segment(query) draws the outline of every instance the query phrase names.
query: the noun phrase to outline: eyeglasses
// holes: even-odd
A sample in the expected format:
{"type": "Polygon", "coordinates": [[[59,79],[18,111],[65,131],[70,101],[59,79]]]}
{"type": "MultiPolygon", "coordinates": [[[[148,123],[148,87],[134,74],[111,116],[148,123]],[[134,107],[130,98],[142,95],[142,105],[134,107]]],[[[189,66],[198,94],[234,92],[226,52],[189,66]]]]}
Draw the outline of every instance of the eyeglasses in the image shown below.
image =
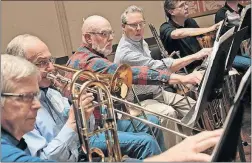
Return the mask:
{"type": "Polygon", "coordinates": [[[109,39],[110,36],[114,37],[114,31],[104,31],[100,32],[87,32],[85,33],[94,34],[98,34],[105,38],[109,39]]]}
{"type": "Polygon", "coordinates": [[[134,23],[130,24],[126,23],[126,25],[127,25],[134,29],[137,29],[138,27],[143,28],[144,28],[144,27],[146,24],[146,22],[145,21],[138,23],[134,23]]]}
{"type": "Polygon", "coordinates": [[[42,60],[34,64],[38,67],[41,68],[48,67],[50,63],[54,63],[55,62],[55,58],[50,58],[46,60],[42,60]]]}
{"type": "Polygon", "coordinates": [[[22,94],[8,93],[1,93],[1,96],[6,97],[14,97],[21,98],[22,101],[31,103],[35,98],[38,99],[39,99],[40,95],[40,93],[38,92],[34,92],[36,93],[26,93],[22,94]]]}
{"type": "Polygon", "coordinates": [[[186,8],[184,7],[188,6],[188,2],[184,2],[180,4],[180,5],[173,8],[170,9],[182,8],[186,8]]]}

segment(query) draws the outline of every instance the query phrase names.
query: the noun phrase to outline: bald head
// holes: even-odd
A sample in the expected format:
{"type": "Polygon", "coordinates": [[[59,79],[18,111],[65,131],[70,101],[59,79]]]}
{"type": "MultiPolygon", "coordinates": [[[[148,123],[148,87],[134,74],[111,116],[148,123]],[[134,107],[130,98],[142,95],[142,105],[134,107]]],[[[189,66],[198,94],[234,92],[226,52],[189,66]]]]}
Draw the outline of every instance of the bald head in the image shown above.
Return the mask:
{"type": "Polygon", "coordinates": [[[7,46],[6,53],[9,54],[21,57],[25,57],[26,52],[26,48],[32,46],[32,44],[33,44],[40,41],[41,43],[41,40],[37,37],[32,35],[26,34],[22,34],[24,35],[19,35],[12,39],[8,45],[7,46]]]}
{"type": "Polygon", "coordinates": [[[112,28],[108,20],[101,16],[95,15],[88,17],[84,22],[82,26],[82,41],[85,45],[102,54],[106,56],[107,55],[109,55],[112,51],[112,44],[114,33],[112,30],[112,28]]]}
{"type": "Polygon", "coordinates": [[[108,20],[101,16],[95,15],[91,16],[90,16],[85,20],[84,21],[82,27],[82,32],[83,34],[89,32],[95,32],[100,31],[104,26],[108,26],[112,27],[111,26],[108,20]]]}

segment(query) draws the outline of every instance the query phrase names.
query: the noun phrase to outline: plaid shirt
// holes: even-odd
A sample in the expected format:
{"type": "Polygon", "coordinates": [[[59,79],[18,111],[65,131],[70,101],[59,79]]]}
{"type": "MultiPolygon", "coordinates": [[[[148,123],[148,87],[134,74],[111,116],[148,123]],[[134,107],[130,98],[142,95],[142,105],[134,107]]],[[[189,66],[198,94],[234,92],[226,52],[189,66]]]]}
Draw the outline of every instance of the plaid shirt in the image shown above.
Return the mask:
{"type": "MultiPolygon", "coordinates": [[[[98,72],[104,74],[111,74],[113,75],[119,66],[120,65],[112,62],[111,62],[101,54],[98,53],[82,45],[82,46],[78,48],[76,52],[70,58],[67,63],[67,66],[76,69],[83,69],[88,70],[94,72],[98,72]]],[[[169,77],[171,73],[165,70],[159,70],[151,69],[146,66],[132,66],[133,80],[133,84],[142,85],[167,85],[168,83],[169,77]]]]}
{"type": "MultiPolygon", "coordinates": [[[[98,72],[104,74],[112,74],[112,76],[120,65],[109,61],[104,55],[98,53],[93,50],[88,48],[83,45],[82,46],[78,48],[76,52],[71,56],[66,65],[69,67],[76,69],[81,69],[88,70],[92,72],[98,72]]],[[[169,77],[170,73],[167,72],[169,71],[159,70],[150,69],[146,66],[132,66],[133,80],[133,84],[144,85],[159,85],[164,84],[164,85],[168,84],[169,77]]],[[[95,108],[94,112],[95,122],[95,127],[93,128],[97,129],[98,128],[96,127],[101,125],[101,115],[100,110],[99,108],[95,108]]],[[[68,78],[72,75],[71,73],[66,75],[68,78]]]]}

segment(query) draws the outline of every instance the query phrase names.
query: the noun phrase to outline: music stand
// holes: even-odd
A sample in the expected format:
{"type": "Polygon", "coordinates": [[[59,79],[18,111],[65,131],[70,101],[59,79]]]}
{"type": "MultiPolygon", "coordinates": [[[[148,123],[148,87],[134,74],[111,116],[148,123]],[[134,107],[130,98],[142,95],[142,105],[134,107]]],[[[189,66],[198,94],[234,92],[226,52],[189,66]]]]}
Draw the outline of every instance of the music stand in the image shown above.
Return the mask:
{"type": "Polygon", "coordinates": [[[212,158],[211,162],[230,162],[234,160],[235,160],[238,142],[240,141],[240,133],[243,116],[244,112],[244,108],[243,105],[240,105],[247,88],[251,81],[251,66],[247,71],[245,75],[243,77],[241,81],[237,92],[234,100],[234,104],[231,107],[225,122],[224,125],[224,131],[222,135],[218,144],[216,145],[212,154],[212,158]]]}
{"type": "Polygon", "coordinates": [[[244,40],[245,40],[251,37],[251,5],[248,5],[244,8],[243,9],[241,15],[241,20],[240,24],[238,28],[238,31],[244,28],[244,27],[248,27],[248,31],[246,36],[245,34],[244,40]]]}
{"type": "Polygon", "coordinates": [[[213,52],[210,57],[209,63],[206,71],[201,82],[199,89],[200,90],[198,99],[197,100],[195,107],[192,108],[184,118],[182,118],[181,122],[193,128],[198,121],[203,112],[207,107],[209,102],[210,102],[214,99],[219,98],[218,96],[222,94],[221,89],[223,85],[224,81],[225,69],[225,64],[230,47],[231,44],[234,36],[233,31],[234,31],[234,27],[233,27],[222,36],[220,38],[219,42],[215,42],[213,50],[213,52]]]}
{"type": "Polygon", "coordinates": [[[244,37],[247,33],[248,29],[248,27],[246,27],[240,30],[241,31],[236,32],[234,39],[232,43],[228,57],[225,66],[226,64],[226,71],[228,71],[232,68],[232,64],[239,50],[239,47],[241,46],[239,46],[244,39],[244,37]]]}

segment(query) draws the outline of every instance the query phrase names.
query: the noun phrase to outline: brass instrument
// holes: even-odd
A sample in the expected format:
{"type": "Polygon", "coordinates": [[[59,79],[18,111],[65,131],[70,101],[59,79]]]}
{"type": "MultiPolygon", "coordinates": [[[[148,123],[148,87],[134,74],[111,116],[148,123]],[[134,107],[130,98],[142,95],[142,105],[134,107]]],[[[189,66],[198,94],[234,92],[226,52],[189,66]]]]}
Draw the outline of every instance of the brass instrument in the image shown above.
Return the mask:
{"type": "MultiPolygon", "coordinates": [[[[115,93],[111,92],[116,95],[112,95],[109,97],[114,101],[118,101],[132,107],[133,108],[138,110],[147,112],[160,117],[169,119],[173,121],[179,125],[189,129],[190,131],[194,131],[196,133],[201,132],[201,130],[187,126],[184,124],[179,120],[175,118],[163,115],[146,109],[140,106],[117,97],[116,94],[115,93]]],[[[186,135],[172,130],[153,123],[143,119],[132,116],[131,115],[116,109],[114,109],[114,111],[121,114],[129,117],[143,122],[151,126],[157,127],[158,128],[167,132],[170,132],[177,135],[183,137],[181,138],[185,138],[188,136],[186,135]]],[[[78,81],[76,80],[74,81],[59,74],[48,73],[46,78],[53,80],[58,80],[62,82],[67,84],[71,84],[74,83],[75,87],[81,88],[81,84],[76,82],[78,81]]],[[[114,76],[111,78],[116,79],[112,81],[115,82],[121,81],[122,82],[116,83],[111,83],[111,85],[118,85],[116,86],[120,88],[118,89],[111,89],[114,90],[121,90],[125,89],[124,86],[123,87],[123,89],[120,84],[120,83],[124,83],[122,85],[131,86],[132,79],[129,83],[125,84],[123,81],[129,82],[129,80],[125,79],[123,79],[125,76],[121,74],[125,74],[131,74],[121,71],[122,72],[117,71],[114,76]],[[115,77],[116,75],[118,78],[115,77]]],[[[84,77],[93,79],[97,80],[98,76],[103,77],[104,77],[103,74],[94,73],[89,71],[81,71],[84,73],[79,75],[81,76],[79,77],[84,77]],[[87,75],[87,72],[94,75],[91,76],[97,76],[94,78],[90,76],[92,75],[87,75]]],[[[78,70],[54,64],[55,67],[59,69],[64,71],[77,72],[78,70]]],[[[108,83],[104,83],[108,81],[107,79],[103,81],[104,78],[99,78],[99,80],[97,81],[103,82],[106,86],[110,85],[108,83]]],[[[88,91],[96,94],[100,93],[96,90],[89,88],[87,88],[88,91]]],[[[99,106],[101,102],[94,104],[99,106]]],[[[133,78],[131,77],[127,77],[127,75],[126,75],[126,78],[131,79],[133,78]]],[[[125,69],[123,70],[129,71],[129,69],[125,69]]],[[[128,67],[125,64],[124,67],[128,67]]],[[[130,88],[126,88],[127,91],[130,88]]],[[[107,76],[108,78],[108,75],[104,75],[107,76]]],[[[120,66],[119,69],[121,69],[120,66]]]]}
{"type": "Polygon", "coordinates": [[[98,148],[90,148],[89,141],[89,137],[90,137],[98,133],[105,132],[105,135],[108,152],[108,162],[114,161],[119,162],[123,159],[122,158],[118,139],[116,121],[114,112],[113,107],[113,103],[110,96],[110,92],[103,82],[98,81],[94,77],[83,83],[80,88],[76,90],[75,84],[78,79],[86,75],[95,77],[92,73],[82,70],[76,72],[73,76],[70,84],[72,101],[73,101],[73,106],[76,120],[77,128],[78,133],[81,146],[83,151],[87,154],[89,162],[92,162],[92,154],[97,153],[101,157],[103,162],[105,161],[105,157],[102,151],[98,148]],[[87,91],[88,87],[96,88],[103,92],[103,98],[106,98],[106,101],[101,104],[106,105],[107,113],[103,117],[104,124],[103,128],[102,128],[91,133],[88,132],[88,121],[85,116],[85,108],[80,103],[81,94],[87,91]]]}

